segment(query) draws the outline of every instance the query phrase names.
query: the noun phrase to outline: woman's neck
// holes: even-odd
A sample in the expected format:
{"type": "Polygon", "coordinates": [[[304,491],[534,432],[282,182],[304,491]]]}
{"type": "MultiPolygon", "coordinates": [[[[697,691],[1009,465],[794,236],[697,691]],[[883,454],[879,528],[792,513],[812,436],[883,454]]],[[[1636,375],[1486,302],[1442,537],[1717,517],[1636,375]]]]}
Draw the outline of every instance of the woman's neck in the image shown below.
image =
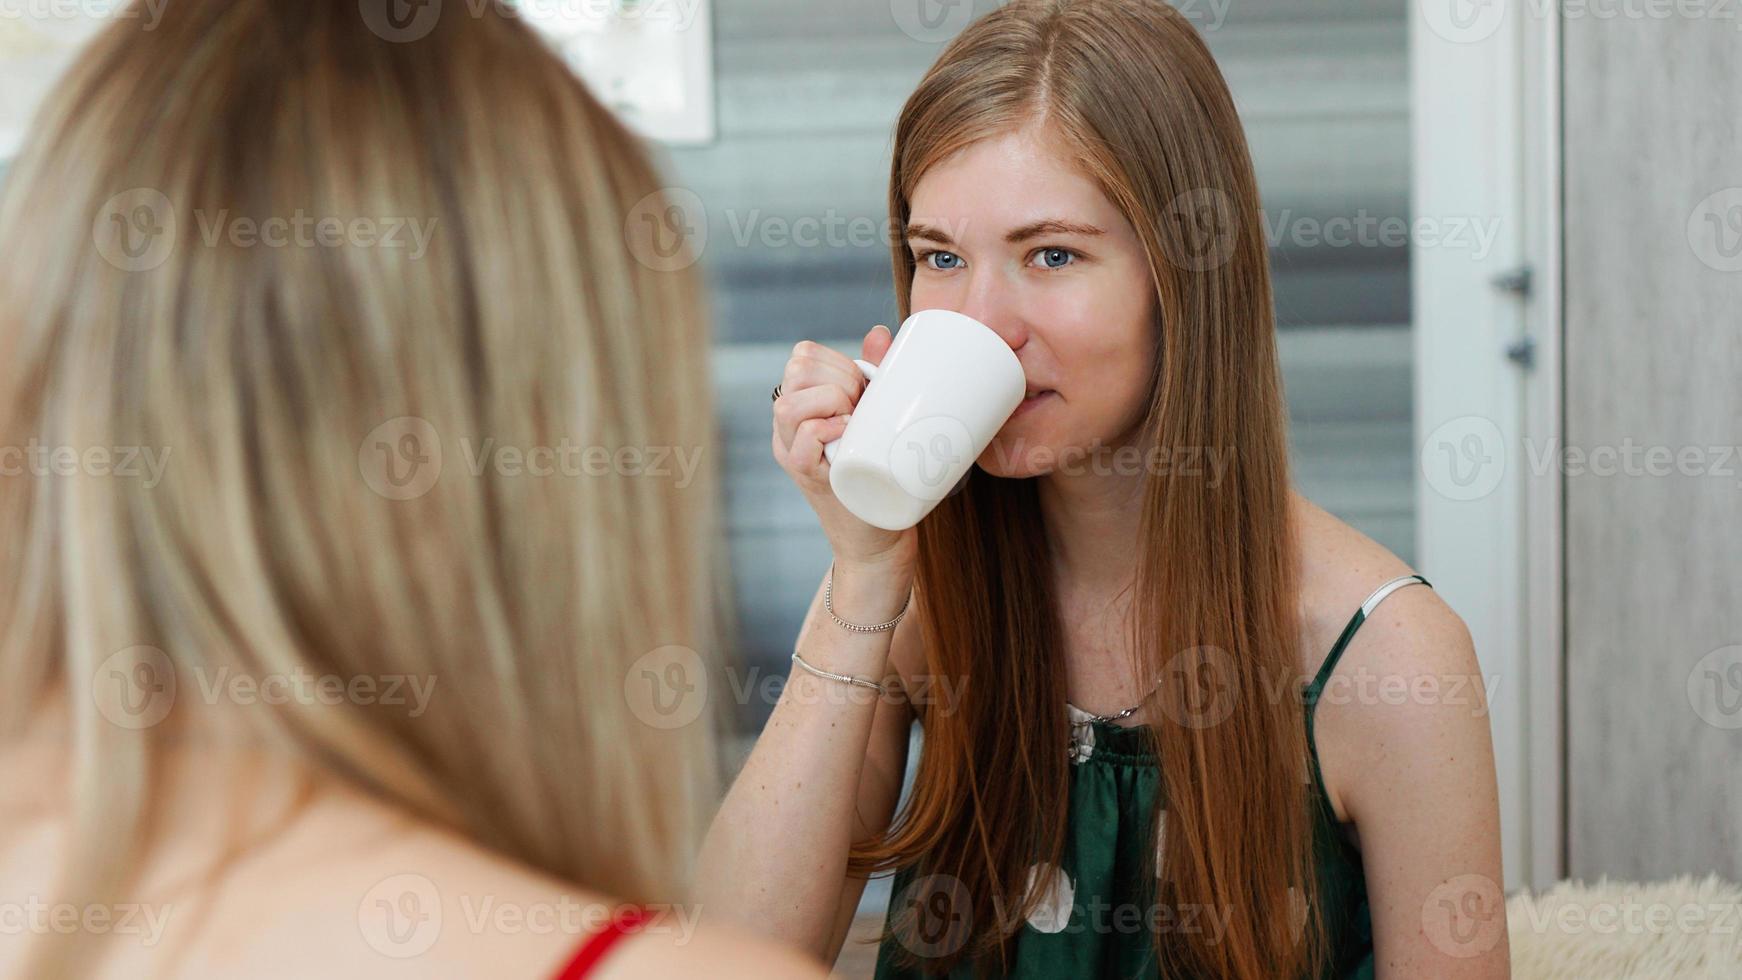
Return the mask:
{"type": "Polygon", "coordinates": [[[1040,478],[1037,490],[1057,580],[1086,591],[1116,593],[1125,588],[1134,576],[1140,546],[1137,531],[1141,516],[1144,482],[1142,474],[1129,475],[1116,472],[1096,472],[1093,467],[1079,467],[1073,472],[1055,471],[1040,478]]]}
{"type": "MultiPolygon", "coordinates": [[[[130,733],[158,740],[149,773],[148,825],[152,828],[150,846],[138,853],[141,889],[175,888],[221,871],[226,862],[279,838],[291,825],[306,817],[316,802],[326,805],[359,795],[270,744],[249,737],[244,729],[167,724],[151,732],[130,733]]],[[[78,770],[77,741],[63,697],[52,697],[43,702],[26,731],[0,748],[0,760],[22,778],[0,793],[0,807],[35,825],[66,831],[72,827],[68,779],[78,770]]],[[[109,772],[108,778],[125,779],[137,774],[109,772]]]]}

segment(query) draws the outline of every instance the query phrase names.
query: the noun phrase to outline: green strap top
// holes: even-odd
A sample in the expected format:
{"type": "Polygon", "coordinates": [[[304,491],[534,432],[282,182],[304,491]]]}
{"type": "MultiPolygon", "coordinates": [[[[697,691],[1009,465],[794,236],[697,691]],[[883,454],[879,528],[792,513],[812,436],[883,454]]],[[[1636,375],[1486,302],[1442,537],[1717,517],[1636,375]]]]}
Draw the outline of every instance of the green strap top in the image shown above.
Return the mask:
{"type": "MultiPolygon", "coordinates": [[[[1146,977],[1157,970],[1150,933],[1153,921],[1163,930],[1224,932],[1227,925],[1210,912],[1194,917],[1149,901],[1160,852],[1144,853],[1160,787],[1160,770],[1139,726],[1124,727],[1097,719],[1067,704],[1078,735],[1073,745],[1067,839],[1060,869],[1031,869],[1031,888],[1047,888],[1047,900],[1020,930],[1009,978],[1146,977]]],[[[1388,594],[1409,584],[1431,585],[1419,575],[1405,575],[1381,585],[1355,613],[1303,694],[1313,779],[1314,851],[1321,901],[1329,931],[1331,961],[1324,978],[1363,980],[1374,976],[1371,921],[1361,856],[1337,821],[1323,783],[1313,739],[1313,712],[1337,660],[1367,617],[1388,594]]],[[[888,939],[879,950],[876,980],[924,976],[895,967],[896,939],[888,939]]],[[[894,872],[889,916],[917,896],[907,894],[914,870],[909,866],[894,872]]],[[[972,980],[971,965],[963,963],[948,976],[972,980]]]]}

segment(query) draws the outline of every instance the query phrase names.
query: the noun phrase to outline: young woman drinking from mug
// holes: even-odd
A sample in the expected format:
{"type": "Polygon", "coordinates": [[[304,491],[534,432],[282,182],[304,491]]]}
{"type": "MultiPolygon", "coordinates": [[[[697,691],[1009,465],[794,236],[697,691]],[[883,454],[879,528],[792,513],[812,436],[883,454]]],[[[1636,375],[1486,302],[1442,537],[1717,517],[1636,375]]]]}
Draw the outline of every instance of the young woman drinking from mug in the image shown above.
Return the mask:
{"type": "Polygon", "coordinates": [[[170,0],[149,30],[122,17],[97,38],[57,89],[0,197],[0,446],[154,453],[161,473],[16,465],[0,481],[0,897],[18,912],[0,945],[0,976],[713,977],[822,976],[821,968],[783,947],[723,930],[687,893],[688,863],[711,805],[708,727],[651,725],[625,696],[625,679],[644,654],[668,644],[708,650],[709,565],[696,547],[712,526],[712,472],[687,485],[632,472],[534,472],[467,458],[495,446],[711,446],[706,330],[692,273],[649,269],[625,249],[624,226],[639,202],[658,203],[660,182],[642,146],[522,22],[489,5],[474,18],[453,4],[422,38],[380,36],[357,0],[170,0]],[[388,244],[381,227],[413,220],[429,232],[423,252],[388,244]]]}
{"type": "MultiPolygon", "coordinates": [[[[1170,5],[1132,0],[1016,0],[968,26],[945,50],[902,109],[895,132],[889,208],[905,238],[892,250],[900,312],[947,307],[984,322],[1018,354],[1030,392],[963,485],[912,530],[890,533],[859,522],[831,497],[822,445],[838,437],[865,384],[849,358],[813,342],[795,347],[773,408],[772,451],[815,508],[835,555],[798,639],[792,678],[713,826],[703,853],[703,896],[828,959],[838,954],[868,874],[896,872],[877,975],[1276,977],[1503,977],[1507,971],[1495,770],[1477,662],[1463,622],[1399,559],[1292,490],[1260,198],[1240,122],[1223,79],[1194,28],[1170,5]],[[1379,700],[1348,682],[1367,674],[1439,692],[1379,700]],[[924,733],[912,795],[896,816],[912,720],[924,733]]],[[[864,358],[879,362],[891,339],[880,327],[863,341],[864,358]]]]}

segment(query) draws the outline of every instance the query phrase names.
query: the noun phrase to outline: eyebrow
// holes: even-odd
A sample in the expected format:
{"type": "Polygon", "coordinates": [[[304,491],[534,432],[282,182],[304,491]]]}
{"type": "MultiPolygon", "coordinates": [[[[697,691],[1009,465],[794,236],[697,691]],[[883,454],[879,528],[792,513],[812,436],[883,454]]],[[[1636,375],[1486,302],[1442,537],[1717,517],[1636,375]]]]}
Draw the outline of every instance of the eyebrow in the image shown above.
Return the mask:
{"type": "MultiPolygon", "coordinates": [[[[1005,235],[1005,242],[1014,244],[1045,235],[1062,234],[1091,237],[1105,235],[1104,230],[1094,226],[1057,219],[1043,219],[1014,229],[1005,235]]],[[[943,245],[956,245],[953,240],[943,229],[922,223],[915,222],[907,225],[906,236],[909,240],[924,240],[943,245]]]]}

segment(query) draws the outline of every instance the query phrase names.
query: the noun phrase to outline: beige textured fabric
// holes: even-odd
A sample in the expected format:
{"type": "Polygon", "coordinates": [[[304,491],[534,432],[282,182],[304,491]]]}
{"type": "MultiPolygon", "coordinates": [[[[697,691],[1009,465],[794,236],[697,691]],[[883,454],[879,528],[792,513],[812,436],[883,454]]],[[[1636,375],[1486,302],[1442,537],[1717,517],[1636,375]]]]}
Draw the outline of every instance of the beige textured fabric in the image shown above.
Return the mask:
{"type": "Polygon", "coordinates": [[[1711,874],[1702,880],[1685,875],[1666,882],[1638,883],[1601,880],[1594,884],[1562,881],[1541,894],[1518,893],[1507,901],[1508,927],[1514,980],[1600,980],[1604,978],[1658,978],[1669,980],[1729,980],[1742,977],[1742,889],[1711,874]]]}

